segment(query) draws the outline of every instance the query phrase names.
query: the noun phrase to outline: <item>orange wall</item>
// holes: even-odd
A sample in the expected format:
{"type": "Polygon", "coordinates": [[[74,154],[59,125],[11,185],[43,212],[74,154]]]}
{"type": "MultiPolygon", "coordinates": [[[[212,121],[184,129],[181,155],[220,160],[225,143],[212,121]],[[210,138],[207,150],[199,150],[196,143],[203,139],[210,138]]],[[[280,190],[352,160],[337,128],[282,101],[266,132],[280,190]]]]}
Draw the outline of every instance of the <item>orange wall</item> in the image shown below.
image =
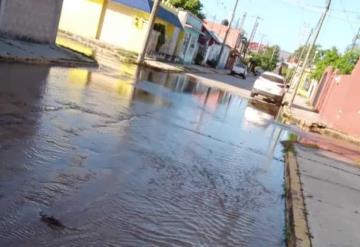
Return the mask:
{"type": "Polygon", "coordinates": [[[334,72],[332,77],[331,77],[325,82],[326,84],[323,88],[319,102],[318,102],[321,120],[326,123],[329,127],[352,135],[360,138],[360,99],[359,95],[360,91],[360,59],[357,65],[351,75],[338,75],[334,72]]]}

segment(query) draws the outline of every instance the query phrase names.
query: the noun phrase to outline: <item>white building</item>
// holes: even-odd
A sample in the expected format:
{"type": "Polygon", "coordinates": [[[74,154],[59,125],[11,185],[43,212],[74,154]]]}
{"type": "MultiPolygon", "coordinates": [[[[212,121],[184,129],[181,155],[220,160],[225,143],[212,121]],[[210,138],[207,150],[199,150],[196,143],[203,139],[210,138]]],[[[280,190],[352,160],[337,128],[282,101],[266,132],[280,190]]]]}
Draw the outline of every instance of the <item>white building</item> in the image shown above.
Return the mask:
{"type": "MultiPolygon", "coordinates": [[[[217,36],[214,32],[207,30],[207,33],[211,36],[208,38],[210,38],[208,42],[206,54],[204,58],[203,64],[207,64],[212,61],[217,61],[220,54],[221,49],[223,41],[223,40],[217,36]]],[[[217,67],[221,69],[225,68],[226,65],[232,48],[227,45],[225,45],[220,59],[217,67]]]]}

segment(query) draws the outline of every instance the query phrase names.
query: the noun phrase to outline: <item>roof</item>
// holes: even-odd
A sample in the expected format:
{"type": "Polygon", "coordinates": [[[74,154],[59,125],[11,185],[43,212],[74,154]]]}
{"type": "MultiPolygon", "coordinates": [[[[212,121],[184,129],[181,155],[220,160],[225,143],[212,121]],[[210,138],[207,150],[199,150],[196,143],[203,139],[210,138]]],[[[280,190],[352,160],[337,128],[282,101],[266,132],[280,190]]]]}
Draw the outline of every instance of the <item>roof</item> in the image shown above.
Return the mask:
{"type": "MultiPolygon", "coordinates": [[[[153,4],[153,1],[149,0],[112,0],[112,2],[118,3],[127,6],[131,8],[133,8],[149,13],[151,13],[152,8],[153,4]]],[[[177,27],[182,29],[182,25],[179,20],[177,15],[168,10],[161,6],[160,7],[156,17],[158,17],[172,24],[177,27]]]]}
{"type": "MultiPolygon", "coordinates": [[[[225,37],[226,32],[229,27],[223,25],[218,23],[212,22],[208,20],[204,20],[203,24],[206,28],[207,30],[211,31],[216,34],[218,38],[224,39],[225,37]]],[[[230,28],[230,29],[226,43],[226,44],[232,48],[235,48],[238,43],[239,36],[243,36],[244,30],[243,30],[236,28],[230,28]]]]}
{"type": "Polygon", "coordinates": [[[250,50],[256,50],[260,49],[262,50],[266,48],[267,46],[265,44],[261,44],[256,42],[250,42],[248,48],[250,50]]]}

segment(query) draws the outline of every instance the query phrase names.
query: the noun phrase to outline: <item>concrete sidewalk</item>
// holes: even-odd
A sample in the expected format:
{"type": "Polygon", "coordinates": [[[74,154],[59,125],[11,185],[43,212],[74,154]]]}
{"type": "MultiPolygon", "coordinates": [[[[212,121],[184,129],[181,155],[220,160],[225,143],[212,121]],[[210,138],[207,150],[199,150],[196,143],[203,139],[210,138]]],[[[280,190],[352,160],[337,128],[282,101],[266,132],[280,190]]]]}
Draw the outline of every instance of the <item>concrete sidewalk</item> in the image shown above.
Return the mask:
{"type": "MultiPolygon", "coordinates": [[[[288,113],[291,114],[294,119],[302,121],[304,125],[310,126],[315,123],[319,125],[321,121],[318,113],[314,110],[312,106],[311,106],[307,103],[307,99],[301,96],[297,95],[295,98],[293,105],[291,109],[292,110],[288,109],[288,113]]],[[[284,98],[284,102],[290,102],[291,96],[291,92],[287,92],[284,98]]]]}
{"type": "Polygon", "coordinates": [[[0,62],[18,62],[22,63],[43,64],[47,64],[65,66],[97,66],[97,62],[93,59],[84,55],[74,52],[68,49],[62,48],[55,45],[43,44],[0,38],[0,62]]]}
{"type": "Polygon", "coordinates": [[[307,148],[299,145],[295,145],[297,160],[306,208],[309,229],[312,239],[312,246],[318,247],[335,246],[359,246],[360,240],[360,235],[358,232],[360,224],[360,168],[356,166],[348,161],[341,161],[341,157],[337,157],[332,154],[316,149],[307,148]]]}

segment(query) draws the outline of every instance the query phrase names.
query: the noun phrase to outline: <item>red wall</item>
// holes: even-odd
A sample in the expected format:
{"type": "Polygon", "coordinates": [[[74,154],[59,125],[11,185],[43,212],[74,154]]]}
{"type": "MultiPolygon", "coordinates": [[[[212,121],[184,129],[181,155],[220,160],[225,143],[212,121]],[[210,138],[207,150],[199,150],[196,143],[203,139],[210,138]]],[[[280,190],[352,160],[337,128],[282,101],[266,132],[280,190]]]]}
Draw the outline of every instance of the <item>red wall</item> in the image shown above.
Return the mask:
{"type": "Polygon", "coordinates": [[[321,120],[329,127],[352,135],[360,138],[360,60],[351,75],[337,75],[337,72],[330,72],[323,81],[324,85],[322,87],[318,98],[316,102],[314,102],[316,108],[319,112],[321,120]]]}

